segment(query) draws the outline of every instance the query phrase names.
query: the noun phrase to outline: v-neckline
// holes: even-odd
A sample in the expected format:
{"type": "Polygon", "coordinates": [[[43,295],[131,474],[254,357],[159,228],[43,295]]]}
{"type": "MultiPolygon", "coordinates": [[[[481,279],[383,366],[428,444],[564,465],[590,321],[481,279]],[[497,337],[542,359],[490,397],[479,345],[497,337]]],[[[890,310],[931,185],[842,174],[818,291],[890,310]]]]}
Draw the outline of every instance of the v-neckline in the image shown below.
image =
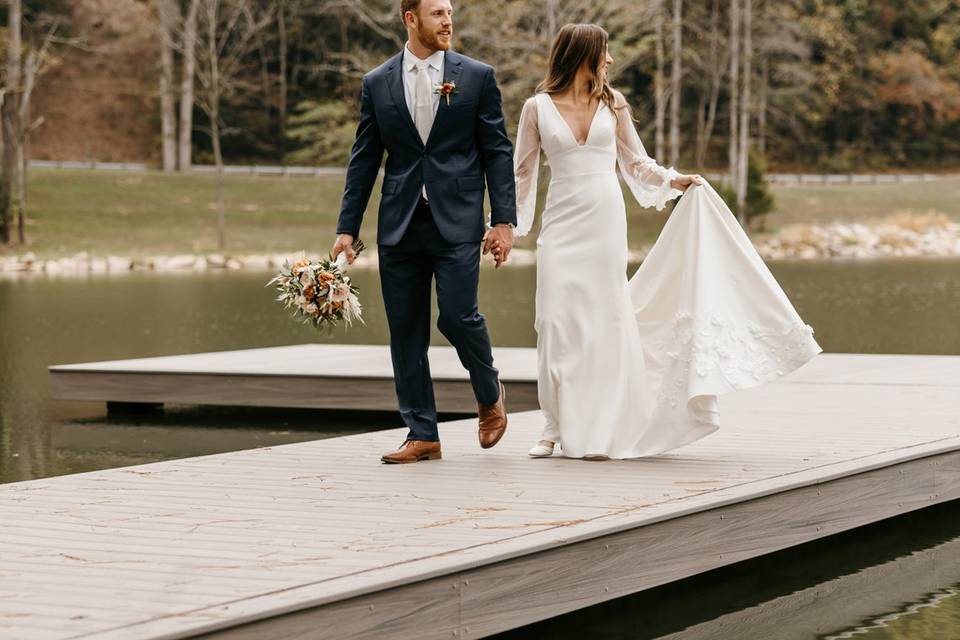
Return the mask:
{"type": "Polygon", "coordinates": [[[549,93],[544,93],[551,104],[556,114],[564,124],[572,139],[578,147],[585,147],[588,143],[598,114],[605,104],[600,100],[590,120],[584,143],[581,144],[575,133],[560,111],[552,97],[549,93]]]}

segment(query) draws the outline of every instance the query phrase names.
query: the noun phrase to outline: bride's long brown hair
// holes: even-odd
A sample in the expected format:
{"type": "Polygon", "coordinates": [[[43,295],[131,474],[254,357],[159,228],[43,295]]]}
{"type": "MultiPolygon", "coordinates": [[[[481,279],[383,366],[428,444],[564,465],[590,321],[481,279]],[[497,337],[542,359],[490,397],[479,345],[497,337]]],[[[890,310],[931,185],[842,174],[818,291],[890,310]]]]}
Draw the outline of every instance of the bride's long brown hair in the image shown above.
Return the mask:
{"type": "Polygon", "coordinates": [[[600,71],[601,61],[606,59],[609,35],[602,27],[592,24],[566,24],[559,30],[551,49],[546,77],[537,87],[536,91],[550,94],[561,93],[572,86],[579,69],[586,63],[592,74],[589,89],[591,98],[599,98],[612,112],[616,107],[614,93],[605,75],[601,76],[600,71]]]}

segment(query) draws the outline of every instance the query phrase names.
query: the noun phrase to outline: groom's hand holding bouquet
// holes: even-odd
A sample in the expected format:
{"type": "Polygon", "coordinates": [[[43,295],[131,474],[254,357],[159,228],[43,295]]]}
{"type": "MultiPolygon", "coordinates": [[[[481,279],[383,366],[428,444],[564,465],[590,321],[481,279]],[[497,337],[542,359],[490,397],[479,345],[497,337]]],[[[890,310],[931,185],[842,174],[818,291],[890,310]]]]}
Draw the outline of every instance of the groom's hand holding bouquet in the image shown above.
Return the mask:
{"type": "Polygon", "coordinates": [[[348,265],[352,265],[358,255],[353,246],[356,238],[349,234],[339,234],[337,237],[331,253],[332,259],[336,260],[341,253],[346,254],[346,261],[348,265]]]}

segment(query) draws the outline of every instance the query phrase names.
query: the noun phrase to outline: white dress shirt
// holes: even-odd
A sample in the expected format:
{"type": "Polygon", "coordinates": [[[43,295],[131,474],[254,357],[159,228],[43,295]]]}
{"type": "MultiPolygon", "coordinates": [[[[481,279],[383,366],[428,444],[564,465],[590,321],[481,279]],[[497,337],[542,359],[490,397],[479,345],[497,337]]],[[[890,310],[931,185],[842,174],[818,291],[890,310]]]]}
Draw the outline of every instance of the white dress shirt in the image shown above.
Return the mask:
{"type": "MultiPolygon", "coordinates": [[[[405,46],[403,54],[403,74],[404,94],[407,107],[412,118],[415,113],[415,94],[414,90],[417,71],[415,71],[416,66],[425,62],[429,65],[428,70],[433,87],[442,83],[444,60],[444,51],[435,52],[425,60],[420,59],[405,46]]],[[[434,94],[434,115],[439,107],[440,96],[434,94]]]]}

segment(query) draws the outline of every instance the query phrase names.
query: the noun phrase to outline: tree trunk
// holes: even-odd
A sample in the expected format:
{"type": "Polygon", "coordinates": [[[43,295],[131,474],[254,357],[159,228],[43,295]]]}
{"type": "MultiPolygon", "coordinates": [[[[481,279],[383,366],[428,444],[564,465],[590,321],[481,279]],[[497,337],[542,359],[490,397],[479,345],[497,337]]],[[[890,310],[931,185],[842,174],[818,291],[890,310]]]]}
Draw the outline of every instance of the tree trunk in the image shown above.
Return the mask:
{"type": "Polygon", "coordinates": [[[184,22],[182,43],[183,53],[180,99],[179,164],[180,171],[189,171],[192,166],[192,142],[196,53],[197,39],[197,15],[199,8],[200,0],[190,0],[184,22]]]}
{"type": "Polygon", "coordinates": [[[221,149],[220,138],[220,129],[215,118],[212,127],[213,145],[215,161],[217,172],[217,226],[218,248],[221,252],[224,251],[226,243],[225,236],[225,199],[224,195],[225,187],[224,167],[221,149]]]}
{"type": "Polygon", "coordinates": [[[758,128],[756,140],[757,148],[761,156],[765,156],[766,150],[767,112],[768,104],[769,67],[767,58],[763,57],[761,64],[759,96],[758,115],[758,128]]]}
{"type": "Polygon", "coordinates": [[[673,28],[672,47],[673,51],[671,86],[670,146],[670,164],[674,166],[679,165],[680,141],[679,135],[680,121],[680,111],[682,72],[682,0],[674,0],[673,7],[673,28]]]}
{"type": "Polygon", "coordinates": [[[28,147],[30,115],[30,104],[37,74],[48,43],[49,38],[44,44],[40,52],[32,51],[27,55],[24,67],[24,75],[23,90],[20,99],[18,115],[17,176],[17,218],[18,240],[20,245],[26,245],[26,218],[27,196],[26,182],[28,166],[28,147]]]}
{"type": "Polygon", "coordinates": [[[262,33],[258,31],[256,38],[258,42],[257,51],[260,63],[260,80],[262,100],[264,130],[271,132],[275,109],[279,106],[275,94],[275,86],[270,74],[267,45],[262,33]]]}
{"type": "Polygon", "coordinates": [[[700,87],[696,116],[695,160],[694,165],[697,169],[702,169],[702,156],[701,149],[706,148],[706,117],[708,98],[706,87],[700,87]]]}
{"type": "Polygon", "coordinates": [[[162,145],[162,163],[164,172],[175,172],[177,162],[176,101],[174,93],[174,64],[175,36],[179,15],[179,5],[173,0],[155,0],[159,18],[160,72],[160,90],[162,145]]]}
{"type": "MultiPolygon", "coordinates": [[[[740,28],[740,0],[732,0],[730,7],[730,23],[729,46],[730,51],[729,70],[729,136],[728,153],[729,183],[734,189],[738,183],[737,178],[738,158],[738,129],[739,105],[740,28]]],[[[742,213],[737,211],[738,216],[742,213]]]]}
{"type": "Polygon", "coordinates": [[[558,0],[547,0],[547,22],[548,38],[552,40],[555,36],[558,28],[557,21],[557,8],[558,0]]]}
{"type": "Polygon", "coordinates": [[[743,21],[744,38],[743,49],[743,77],[740,110],[737,186],[737,206],[741,223],[745,226],[747,219],[746,196],[747,190],[750,122],[751,106],[752,62],[753,55],[752,44],[752,6],[753,0],[743,0],[744,4],[743,21]]]}
{"type": "Polygon", "coordinates": [[[31,123],[31,110],[32,96],[40,70],[45,60],[49,46],[54,39],[56,28],[56,23],[50,30],[39,49],[32,50],[27,54],[23,70],[23,88],[18,107],[18,128],[17,135],[18,143],[17,164],[18,168],[17,181],[18,210],[17,211],[19,244],[26,245],[27,177],[30,157],[29,150],[30,133],[34,127],[39,125],[42,119],[37,124],[31,123]]]}
{"type": "Polygon", "coordinates": [[[719,0],[713,0],[710,24],[711,31],[710,54],[709,58],[711,71],[710,86],[710,93],[706,110],[703,135],[696,152],[696,167],[703,167],[706,161],[706,157],[716,120],[716,116],[723,73],[722,60],[720,54],[720,41],[719,18],[720,13],[719,0]]]}
{"type": "Polygon", "coordinates": [[[207,40],[210,69],[209,106],[209,113],[214,157],[217,173],[217,223],[218,247],[221,252],[225,249],[225,212],[224,189],[224,170],[221,143],[221,134],[219,118],[220,94],[219,56],[218,47],[217,30],[219,19],[219,0],[207,0],[207,40]]]}
{"type": "Polygon", "coordinates": [[[6,69],[6,83],[0,115],[3,133],[2,172],[0,179],[0,243],[10,244],[12,230],[12,218],[11,211],[14,186],[17,182],[20,138],[19,112],[20,108],[22,56],[22,0],[8,0],[8,38],[6,69]]]}
{"type": "Polygon", "coordinates": [[[705,161],[710,142],[712,139],[716,123],[718,108],[720,91],[722,82],[722,73],[719,72],[713,87],[709,103],[706,124],[704,155],[704,161],[705,161]]]}
{"type": "Polygon", "coordinates": [[[279,0],[278,5],[279,65],[278,109],[279,113],[280,139],[280,153],[282,165],[286,165],[288,98],[288,82],[287,78],[288,68],[288,42],[286,22],[286,0],[279,0]]]}
{"type": "Polygon", "coordinates": [[[26,218],[27,192],[26,183],[28,164],[27,144],[29,134],[24,130],[18,149],[17,197],[18,202],[17,215],[18,241],[20,245],[26,245],[26,218]]]}
{"type": "Polygon", "coordinates": [[[664,0],[658,0],[655,10],[655,30],[656,66],[654,82],[655,102],[655,156],[662,161],[664,157],[664,136],[666,107],[664,69],[665,65],[664,36],[664,0]]]}

